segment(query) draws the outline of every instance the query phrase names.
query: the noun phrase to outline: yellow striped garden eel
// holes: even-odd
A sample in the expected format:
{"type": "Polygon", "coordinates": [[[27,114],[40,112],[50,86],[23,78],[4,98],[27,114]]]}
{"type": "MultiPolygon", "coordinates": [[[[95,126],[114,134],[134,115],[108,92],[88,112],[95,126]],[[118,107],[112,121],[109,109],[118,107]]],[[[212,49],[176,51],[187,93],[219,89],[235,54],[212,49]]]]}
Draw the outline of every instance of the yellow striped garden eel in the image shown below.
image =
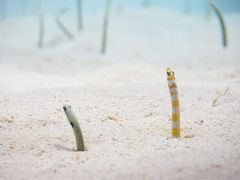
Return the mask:
{"type": "Polygon", "coordinates": [[[172,113],[172,137],[177,138],[179,138],[181,134],[180,125],[180,110],[179,106],[180,106],[178,94],[178,91],[175,79],[175,75],[174,71],[171,70],[171,68],[167,68],[167,75],[168,85],[171,97],[172,113]]]}

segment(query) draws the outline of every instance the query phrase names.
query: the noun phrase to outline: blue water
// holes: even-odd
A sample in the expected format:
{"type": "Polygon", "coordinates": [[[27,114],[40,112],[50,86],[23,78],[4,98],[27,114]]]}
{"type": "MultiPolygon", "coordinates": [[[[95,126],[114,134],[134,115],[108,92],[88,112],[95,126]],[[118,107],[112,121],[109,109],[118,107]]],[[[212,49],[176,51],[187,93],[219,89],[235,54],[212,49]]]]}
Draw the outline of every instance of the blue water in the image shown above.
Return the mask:
{"type": "MultiPolygon", "coordinates": [[[[34,15],[37,11],[37,0],[0,0],[0,16],[5,18],[12,17],[34,15]]],[[[119,8],[144,8],[146,3],[148,8],[155,7],[159,6],[169,8],[174,10],[181,11],[185,9],[187,0],[113,0],[113,10],[119,8]]],[[[43,0],[45,13],[50,14],[54,14],[60,9],[64,7],[68,8],[70,12],[75,13],[75,8],[76,0],[43,0]]],[[[224,12],[231,13],[240,13],[240,0],[213,0],[224,12]]],[[[84,12],[89,13],[100,10],[102,9],[106,1],[106,0],[83,0],[84,12]]],[[[206,11],[206,0],[191,0],[191,14],[200,14],[206,11]]]]}

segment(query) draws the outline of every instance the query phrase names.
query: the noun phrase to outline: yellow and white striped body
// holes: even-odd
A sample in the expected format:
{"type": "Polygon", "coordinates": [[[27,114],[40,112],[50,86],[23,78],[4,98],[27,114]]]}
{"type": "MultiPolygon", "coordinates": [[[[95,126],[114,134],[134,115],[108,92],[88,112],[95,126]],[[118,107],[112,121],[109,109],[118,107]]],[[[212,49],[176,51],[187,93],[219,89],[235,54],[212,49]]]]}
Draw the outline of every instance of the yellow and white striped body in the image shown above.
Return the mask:
{"type": "Polygon", "coordinates": [[[180,131],[180,106],[178,94],[178,91],[175,79],[175,75],[173,71],[169,68],[167,68],[167,75],[168,85],[171,97],[172,111],[172,137],[176,138],[180,137],[181,132],[180,131]]]}

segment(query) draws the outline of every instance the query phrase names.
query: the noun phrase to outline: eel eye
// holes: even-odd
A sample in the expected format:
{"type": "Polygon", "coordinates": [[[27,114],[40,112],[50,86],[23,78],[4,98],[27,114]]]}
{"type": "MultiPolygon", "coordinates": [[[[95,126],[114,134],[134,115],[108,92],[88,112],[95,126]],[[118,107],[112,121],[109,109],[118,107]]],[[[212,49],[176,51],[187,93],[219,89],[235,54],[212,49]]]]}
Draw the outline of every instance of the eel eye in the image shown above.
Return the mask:
{"type": "Polygon", "coordinates": [[[71,123],[72,128],[74,128],[74,125],[71,121],[70,125],[71,123]]]}
{"type": "Polygon", "coordinates": [[[166,73],[168,74],[166,75],[170,76],[174,76],[176,74],[172,71],[170,71],[166,73]]]}
{"type": "Polygon", "coordinates": [[[66,113],[66,111],[67,109],[65,105],[63,108],[66,113]]]}
{"type": "Polygon", "coordinates": [[[63,108],[66,113],[67,109],[67,108],[71,109],[71,106],[69,105],[64,105],[63,108]]]}

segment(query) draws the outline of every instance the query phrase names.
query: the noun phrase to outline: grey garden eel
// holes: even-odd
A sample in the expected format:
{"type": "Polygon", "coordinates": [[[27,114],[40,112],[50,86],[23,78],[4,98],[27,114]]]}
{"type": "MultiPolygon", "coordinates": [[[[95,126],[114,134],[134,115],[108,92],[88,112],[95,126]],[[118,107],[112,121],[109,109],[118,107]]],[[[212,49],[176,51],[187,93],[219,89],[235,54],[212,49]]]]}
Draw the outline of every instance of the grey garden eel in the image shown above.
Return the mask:
{"type": "Polygon", "coordinates": [[[39,33],[38,46],[39,48],[43,48],[44,40],[45,27],[43,26],[45,26],[44,17],[43,4],[42,0],[39,0],[38,3],[39,23],[39,33]]]}
{"type": "Polygon", "coordinates": [[[79,31],[83,29],[83,19],[82,15],[83,17],[82,12],[82,0],[77,0],[76,4],[77,3],[76,5],[77,9],[77,19],[78,27],[79,31]]]}
{"type": "Polygon", "coordinates": [[[85,150],[84,146],[84,142],[82,134],[79,123],[77,118],[72,110],[71,106],[69,105],[64,105],[63,108],[69,122],[73,129],[76,141],[77,149],[77,151],[83,151],[85,150]]]}
{"type": "Polygon", "coordinates": [[[55,18],[56,22],[56,23],[60,29],[70,40],[74,38],[70,31],[66,28],[66,26],[62,23],[61,18],[62,15],[67,12],[68,9],[66,8],[62,8],[64,9],[60,9],[55,18]]]}
{"type": "Polygon", "coordinates": [[[105,54],[107,45],[107,37],[108,31],[109,17],[110,9],[112,0],[107,0],[106,3],[105,13],[104,18],[103,27],[102,42],[101,53],[104,54],[105,54]]]}
{"type": "Polygon", "coordinates": [[[212,3],[214,2],[209,1],[210,4],[217,16],[219,20],[222,32],[223,46],[223,47],[227,47],[228,45],[227,30],[226,25],[223,14],[216,4],[212,3]]]}

